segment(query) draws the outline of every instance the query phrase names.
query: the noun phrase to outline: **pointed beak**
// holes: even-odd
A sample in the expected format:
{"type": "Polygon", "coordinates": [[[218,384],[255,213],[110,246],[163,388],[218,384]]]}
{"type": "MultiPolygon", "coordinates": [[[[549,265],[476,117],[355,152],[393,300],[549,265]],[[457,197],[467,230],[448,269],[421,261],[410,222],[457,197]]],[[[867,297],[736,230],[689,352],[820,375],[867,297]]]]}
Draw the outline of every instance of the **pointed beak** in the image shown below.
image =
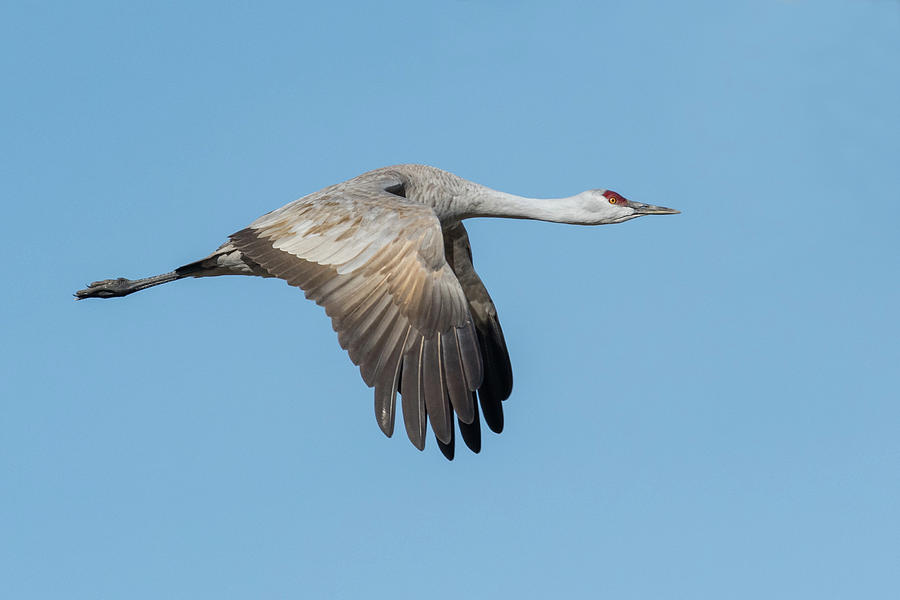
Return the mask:
{"type": "Polygon", "coordinates": [[[628,206],[632,208],[637,215],[676,214],[680,214],[680,211],[675,209],[629,201],[628,206]]]}

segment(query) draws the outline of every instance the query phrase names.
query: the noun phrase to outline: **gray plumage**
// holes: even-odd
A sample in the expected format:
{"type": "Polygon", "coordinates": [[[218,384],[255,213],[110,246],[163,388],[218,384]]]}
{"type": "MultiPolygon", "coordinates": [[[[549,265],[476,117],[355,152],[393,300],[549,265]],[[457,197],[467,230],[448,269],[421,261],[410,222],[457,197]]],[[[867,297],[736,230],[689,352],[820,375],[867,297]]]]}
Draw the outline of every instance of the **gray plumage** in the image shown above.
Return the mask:
{"type": "Polygon", "coordinates": [[[162,275],[138,280],[119,279],[96,282],[75,294],[78,299],[116,297],[186,277],[245,275],[279,278],[305,291],[305,296],[324,307],[344,348],[374,393],[375,417],[384,434],[392,436],[399,390],[406,433],[416,447],[423,450],[428,420],[444,456],[453,459],[456,421],[467,446],[478,453],[481,443],[477,397],[486,423],[495,433],[503,430],[502,402],[511,395],[512,373],[508,353],[495,306],[473,266],[471,250],[462,219],[483,216],[522,218],[586,224],[616,223],[645,214],[673,214],[675,210],[627,201],[614,192],[593,189],[571,197],[552,200],[535,200],[495,191],[436,168],[420,165],[398,165],[372,171],[298,199],[257,219],[205,258],[162,275]]]}

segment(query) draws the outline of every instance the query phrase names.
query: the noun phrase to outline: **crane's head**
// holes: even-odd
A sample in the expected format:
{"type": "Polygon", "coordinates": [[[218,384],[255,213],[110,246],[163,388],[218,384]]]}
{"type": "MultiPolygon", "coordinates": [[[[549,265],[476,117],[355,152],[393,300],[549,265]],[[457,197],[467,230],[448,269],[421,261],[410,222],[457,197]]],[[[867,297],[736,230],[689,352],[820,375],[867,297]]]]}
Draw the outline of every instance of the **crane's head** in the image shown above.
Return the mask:
{"type": "Polygon", "coordinates": [[[636,202],[628,200],[616,192],[609,190],[590,190],[583,193],[589,205],[589,209],[593,216],[594,224],[607,224],[623,222],[643,215],[680,214],[679,210],[636,202]]]}

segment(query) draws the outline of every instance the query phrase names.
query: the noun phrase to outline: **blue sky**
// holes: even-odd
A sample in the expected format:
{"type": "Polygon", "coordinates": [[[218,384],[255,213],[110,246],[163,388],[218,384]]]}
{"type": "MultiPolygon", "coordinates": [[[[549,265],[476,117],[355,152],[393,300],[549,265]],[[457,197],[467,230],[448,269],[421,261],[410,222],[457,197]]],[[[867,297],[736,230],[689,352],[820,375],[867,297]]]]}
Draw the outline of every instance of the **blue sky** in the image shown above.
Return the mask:
{"type": "Polygon", "coordinates": [[[159,3],[6,3],[0,10],[2,155],[0,178],[5,220],[0,446],[0,579],[9,598],[394,598],[398,597],[883,598],[900,596],[900,411],[898,393],[900,279],[900,4],[891,0],[723,2],[159,3]],[[70,294],[95,278],[153,275],[203,256],[265,211],[362,171],[399,162],[425,162],[501,190],[530,196],[562,196],[590,188],[612,188],[635,200],[680,208],[683,215],[596,228],[501,220],[469,222],[476,266],[498,305],[516,375],[502,436],[487,435],[482,453],[445,462],[432,441],[421,454],[400,434],[386,440],[373,419],[370,393],[340,348],[322,311],[282,282],[241,277],[183,281],[114,301],[73,302],[70,294]]]}

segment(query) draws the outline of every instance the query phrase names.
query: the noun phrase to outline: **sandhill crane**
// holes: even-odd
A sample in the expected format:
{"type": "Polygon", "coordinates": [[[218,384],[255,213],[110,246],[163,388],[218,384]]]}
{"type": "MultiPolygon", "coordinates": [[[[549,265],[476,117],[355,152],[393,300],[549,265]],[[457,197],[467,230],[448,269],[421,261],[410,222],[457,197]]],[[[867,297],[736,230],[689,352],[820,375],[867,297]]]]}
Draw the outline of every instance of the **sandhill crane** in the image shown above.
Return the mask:
{"type": "Polygon", "coordinates": [[[594,189],[560,199],[533,199],[496,191],[431,166],[408,164],[376,169],[301,198],[263,216],[235,234],[212,254],[168,273],[137,280],[121,278],[95,282],[75,294],[77,299],[117,297],[182,278],[227,275],[250,275],[279,278],[304,290],[306,297],[324,307],[343,347],[360,370],[364,382],[374,389],[376,421],[388,438],[393,434],[398,390],[407,435],[418,450],[424,449],[427,419],[445,457],[453,459],[456,418],[465,444],[477,454],[481,446],[478,403],[488,428],[498,433],[504,428],[501,402],[511,396],[512,369],[494,303],[473,267],[470,245],[462,220],[475,217],[503,217],[589,225],[620,223],[642,215],[677,214],[677,210],[629,201],[614,191],[594,189]]]}

